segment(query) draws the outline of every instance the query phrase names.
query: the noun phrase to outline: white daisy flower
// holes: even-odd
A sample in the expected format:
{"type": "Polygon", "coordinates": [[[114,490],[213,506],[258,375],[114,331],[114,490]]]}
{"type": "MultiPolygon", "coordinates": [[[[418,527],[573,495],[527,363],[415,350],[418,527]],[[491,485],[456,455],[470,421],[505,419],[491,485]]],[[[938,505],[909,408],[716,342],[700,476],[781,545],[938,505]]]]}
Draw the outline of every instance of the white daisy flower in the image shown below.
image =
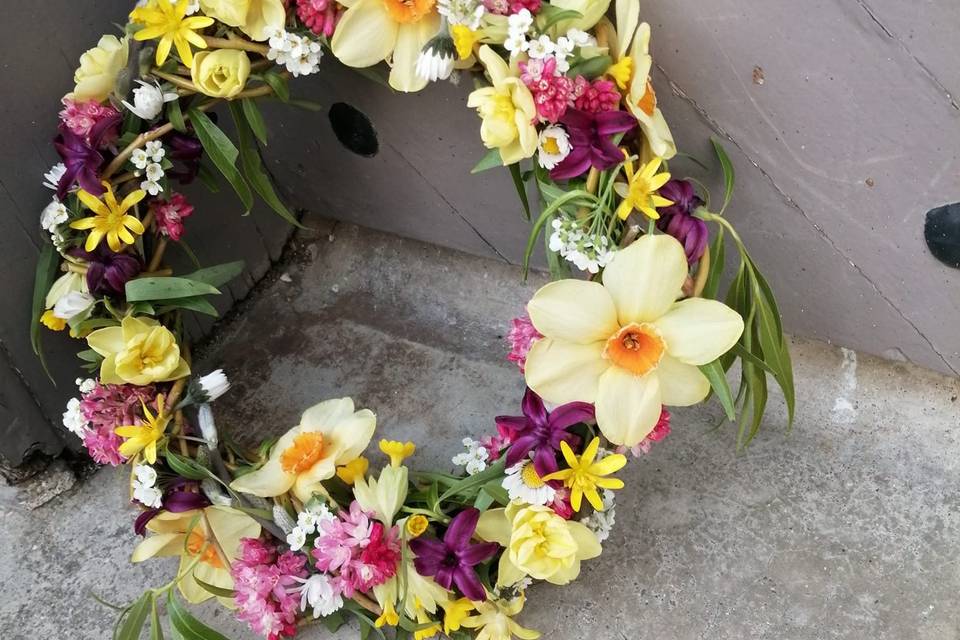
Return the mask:
{"type": "Polygon", "coordinates": [[[431,39],[422,49],[417,59],[416,70],[418,76],[430,82],[449,78],[453,70],[457,54],[453,41],[444,34],[431,39]]]}
{"type": "Polygon", "coordinates": [[[511,500],[518,500],[531,505],[547,505],[555,499],[556,493],[555,489],[541,479],[536,471],[532,460],[527,459],[507,469],[505,477],[501,485],[506,489],[511,500]]]}
{"type": "Polygon", "coordinates": [[[568,156],[572,149],[568,134],[562,126],[558,125],[550,125],[540,132],[538,144],[538,162],[543,169],[551,170],[568,156]]]}

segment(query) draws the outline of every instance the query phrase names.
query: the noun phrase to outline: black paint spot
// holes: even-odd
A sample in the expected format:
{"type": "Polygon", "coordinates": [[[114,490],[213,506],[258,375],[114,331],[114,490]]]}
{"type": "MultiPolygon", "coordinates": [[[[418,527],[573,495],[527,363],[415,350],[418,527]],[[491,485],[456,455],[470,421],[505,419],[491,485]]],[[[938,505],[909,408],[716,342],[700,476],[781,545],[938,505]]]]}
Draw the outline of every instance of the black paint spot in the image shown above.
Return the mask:
{"type": "Polygon", "coordinates": [[[927,245],[932,254],[939,260],[949,266],[960,269],[960,203],[954,203],[932,209],[927,213],[924,234],[927,245]]]}
{"type": "Polygon", "coordinates": [[[342,145],[349,150],[361,156],[371,157],[377,154],[379,146],[376,132],[368,117],[351,105],[344,103],[336,103],[331,106],[328,116],[334,133],[342,145]]]}

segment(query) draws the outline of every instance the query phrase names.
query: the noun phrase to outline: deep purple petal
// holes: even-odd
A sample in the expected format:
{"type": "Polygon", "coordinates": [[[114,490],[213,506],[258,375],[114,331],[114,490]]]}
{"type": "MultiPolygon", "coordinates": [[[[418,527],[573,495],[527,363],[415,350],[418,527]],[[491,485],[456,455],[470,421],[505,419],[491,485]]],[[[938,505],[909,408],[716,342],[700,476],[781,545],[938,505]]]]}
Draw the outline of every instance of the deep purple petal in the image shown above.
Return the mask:
{"type": "Polygon", "coordinates": [[[141,513],[136,519],[134,525],[134,530],[136,535],[145,536],[147,524],[162,511],[160,510],[162,509],[155,508],[149,509],[141,513]]]}
{"type": "Polygon", "coordinates": [[[458,567],[453,573],[453,577],[459,590],[470,600],[476,602],[484,601],[486,598],[486,593],[477,575],[472,569],[465,567],[458,567]]]}
{"type": "Polygon", "coordinates": [[[548,414],[542,399],[534,392],[529,388],[527,388],[522,399],[522,411],[527,418],[537,426],[546,424],[548,414]]]}
{"type": "Polygon", "coordinates": [[[444,542],[448,549],[453,549],[460,550],[466,548],[469,544],[474,533],[480,516],[479,510],[475,508],[467,508],[454,517],[449,526],[444,536],[444,542]]]}
{"type": "Polygon", "coordinates": [[[444,543],[436,539],[420,537],[412,540],[408,543],[411,550],[415,553],[417,557],[428,558],[440,562],[446,557],[448,552],[444,543]]]}
{"type": "Polygon", "coordinates": [[[566,429],[571,426],[581,422],[593,421],[595,418],[595,410],[593,404],[582,402],[573,402],[559,406],[550,413],[548,423],[551,430],[566,429]]]}
{"type": "Polygon", "coordinates": [[[520,433],[524,432],[531,427],[528,422],[525,416],[496,416],[495,421],[499,434],[512,440],[520,433]]]}
{"type": "Polygon", "coordinates": [[[526,457],[529,453],[540,442],[536,435],[525,435],[515,440],[508,452],[506,462],[507,467],[511,467],[517,464],[526,457]]]}
{"type": "Polygon", "coordinates": [[[210,501],[202,494],[189,491],[174,491],[164,496],[163,501],[163,507],[168,511],[175,513],[180,513],[196,509],[201,509],[211,505],[210,501]]]}
{"type": "Polygon", "coordinates": [[[594,119],[591,114],[578,109],[573,108],[567,110],[559,121],[571,132],[588,130],[592,130],[594,123],[594,119]]]}
{"type": "Polygon", "coordinates": [[[111,137],[111,134],[115,133],[113,130],[121,123],[122,117],[118,111],[112,115],[105,117],[96,123],[90,130],[89,136],[90,142],[90,146],[94,148],[100,148],[105,137],[111,137]]]}
{"type": "Polygon", "coordinates": [[[443,565],[439,567],[436,573],[433,577],[435,582],[445,589],[450,589],[453,582],[455,567],[443,565]]]}
{"type": "Polygon", "coordinates": [[[599,136],[607,136],[628,131],[634,128],[637,124],[636,118],[624,111],[608,111],[595,114],[596,124],[596,131],[599,136]]]}
{"type": "Polygon", "coordinates": [[[574,148],[572,152],[549,173],[553,180],[564,180],[573,178],[581,175],[587,171],[591,165],[591,160],[588,148],[581,146],[574,148]]]}
{"type": "Polygon", "coordinates": [[[461,565],[471,567],[481,563],[493,557],[499,549],[499,545],[495,542],[486,542],[488,543],[471,544],[460,551],[458,555],[461,565]]]}
{"type": "Polygon", "coordinates": [[[550,447],[544,446],[537,450],[534,457],[534,468],[538,475],[545,476],[558,470],[558,465],[556,459],[556,452],[550,447]]]}

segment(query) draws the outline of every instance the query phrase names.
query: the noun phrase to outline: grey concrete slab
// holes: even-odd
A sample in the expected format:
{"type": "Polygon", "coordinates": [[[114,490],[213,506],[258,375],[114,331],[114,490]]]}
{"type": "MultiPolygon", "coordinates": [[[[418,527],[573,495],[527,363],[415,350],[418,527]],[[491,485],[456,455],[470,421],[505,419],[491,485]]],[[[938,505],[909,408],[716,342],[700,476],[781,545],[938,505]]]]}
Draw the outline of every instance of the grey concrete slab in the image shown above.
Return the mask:
{"type": "MultiPolygon", "coordinates": [[[[960,534],[956,486],[960,476],[960,383],[906,364],[893,364],[807,340],[792,341],[798,385],[797,425],[788,437],[783,433],[784,407],[776,397],[764,431],[746,453],[736,454],[730,427],[715,429],[721,413],[712,405],[674,412],[674,432],[647,457],[631,463],[623,473],[628,488],[619,494],[617,525],[602,557],[585,564],[580,580],[566,588],[537,586],[522,620],[558,640],[642,638],[688,639],[853,640],[955,640],[960,634],[960,614],[954,604],[960,583],[955,557],[960,534]]],[[[346,393],[378,413],[380,434],[419,442],[414,466],[446,468],[462,437],[492,429],[492,415],[516,410],[523,383],[501,343],[510,319],[541,280],[523,286],[514,267],[346,225],[310,220],[317,232],[299,237],[292,252],[202,354],[205,366],[226,366],[236,388],[218,404],[220,424],[247,441],[286,431],[306,405],[346,393]]],[[[134,541],[131,526],[136,513],[125,505],[123,473],[105,468],[66,493],[30,512],[19,506],[15,489],[0,490],[0,590],[0,638],[15,640],[30,637],[104,638],[109,630],[110,614],[87,597],[88,591],[130,601],[142,586],[165,581],[173,565],[160,561],[134,567],[125,563],[134,541]]],[[[219,611],[205,606],[203,615],[237,640],[254,637],[219,611]]],[[[328,637],[315,629],[302,638],[328,637]]]]}

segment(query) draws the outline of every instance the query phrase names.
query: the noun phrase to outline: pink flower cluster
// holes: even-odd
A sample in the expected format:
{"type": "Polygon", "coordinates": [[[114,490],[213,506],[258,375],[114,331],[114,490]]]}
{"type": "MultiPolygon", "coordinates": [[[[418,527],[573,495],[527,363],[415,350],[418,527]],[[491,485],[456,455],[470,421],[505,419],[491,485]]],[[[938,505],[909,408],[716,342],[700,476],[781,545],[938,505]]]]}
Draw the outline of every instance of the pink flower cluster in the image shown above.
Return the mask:
{"type": "Polygon", "coordinates": [[[142,416],[142,403],[153,403],[157,393],[153,386],[117,385],[103,385],[98,382],[94,388],[81,396],[80,411],[91,426],[84,434],[83,442],[90,456],[98,463],[116,466],[125,462],[125,458],[118,452],[122,439],[113,432],[119,426],[140,424],[142,416]]]}
{"type": "Polygon", "coordinates": [[[294,636],[296,632],[296,617],[300,603],[297,578],[304,578],[309,573],[306,569],[307,558],[301,554],[288,551],[278,555],[276,547],[259,539],[243,538],[240,547],[240,557],[231,565],[231,574],[234,580],[235,595],[234,599],[237,606],[237,618],[247,623],[251,629],[270,640],[294,636]]]}
{"type": "Polygon", "coordinates": [[[533,344],[544,336],[535,329],[528,315],[526,314],[512,320],[512,327],[508,333],[506,338],[511,347],[511,350],[507,357],[508,360],[517,363],[522,373],[525,368],[526,356],[533,344]]]}
{"type": "Polygon", "coordinates": [[[528,61],[520,61],[519,66],[522,80],[533,96],[538,115],[544,120],[553,123],[558,122],[573,101],[574,80],[556,71],[557,62],[556,58],[551,57],[544,59],[532,59],[528,61]]]}
{"type": "Polygon", "coordinates": [[[323,35],[329,38],[333,35],[337,23],[341,15],[338,3],[334,0],[296,0],[296,10],[298,18],[317,35],[323,35]]]}
{"type": "Polygon", "coordinates": [[[355,500],[348,511],[342,509],[338,514],[338,518],[321,522],[319,534],[312,552],[319,570],[330,573],[337,572],[336,585],[342,594],[351,598],[356,591],[367,592],[374,586],[382,584],[395,575],[401,555],[397,527],[386,529],[383,524],[372,519],[372,514],[363,510],[355,500]]]}
{"type": "Polygon", "coordinates": [[[194,208],[181,193],[173,192],[169,200],[155,199],[151,205],[157,225],[161,233],[175,241],[179,241],[184,231],[182,220],[193,214],[194,208]]]}
{"type": "Polygon", "coordinates": [[[575,108],[590,113],[599,113],[607,111],[613,111],[618,109],[621,96],[616,87],[615,83],[611,80],[597,79],[591,83],[582,76],[577,76],[572,91],[572,98],[575,108]]]}
{"type": "Polygon", "coordinates": [[[542,0],[483,0],[484,7],[491,13],[499,15],[510,15],[518,13],[524,9],[529,10],[531,14],[535,14],[541,9],[542,0]]]}
{"type": "Polygon", "coordinates": [[[571,490],[562,486],[562,483],[555,481],[550,481],[555,490],[555,496],[553,502],[548,505],[558,515],[567,520],[572,519],[574,512],[571,502],[571,490]]]}
{"type": "MultiPolygon", "coordinates": [[[[102,104],[96,101],[79,102],[65,96],[62,100],[64,108],[59,115],[60,119],[71,132],[85,140],[87,144],[91,144],[90,132],[102,120],[118,116],[119,112],[111,106],[102,104]]],[[[117,135],[115,131],[101,138],[101,145],[105,146],[115,141],[117,135]]]]}

